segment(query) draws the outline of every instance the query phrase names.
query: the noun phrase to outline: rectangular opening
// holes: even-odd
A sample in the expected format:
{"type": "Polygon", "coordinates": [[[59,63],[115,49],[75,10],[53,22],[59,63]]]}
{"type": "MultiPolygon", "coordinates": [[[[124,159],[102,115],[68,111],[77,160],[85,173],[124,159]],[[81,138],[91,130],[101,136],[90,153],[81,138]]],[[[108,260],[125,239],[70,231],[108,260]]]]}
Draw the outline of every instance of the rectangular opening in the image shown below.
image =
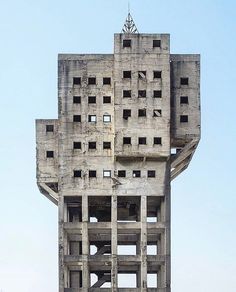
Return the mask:
{"type": "Polygon", "coordinates": [[[54,132],[54,125],[46,125],[46,132],[54,132]]]}
{"type": "Polygon", "coordinates": [[[73,103],[76,104],[80,104],[81,102],[81,96],[73,96],[73,103]]]}
{"type": "Polygon", "coordinates": [[[65,197],[65,203],[67,203],[67,221],[70,222],[81,222],[82,220],[82,201],[81,197],[76,196],[74,197],[65,197]]]}
{"type": "Polygon", "coordinates": [[[123,143],[124,145],[127,144],[131,145],[131,137],[123,137],[123,143]]]}
{"type": "Polygon", "coordinates": [[[111,170],[103,170],[103,177],[106,178],[110,178],[111,176],[111,170]]]}
{"type": "Polygon", "coordinates": [[[148,170],[147,174],[148,176],[148,178],[155,178],[156,176],[156,171],[154,170],[148,170]]]}
{"type": "Polygon", "coordinates": [[[46,157],[49,158],[54,158],[54,151],[46,151],[46,157]]]}
{"type": "MultiPolygon", "coordinates": [[[[120,222],[139,222],[140,220],[140,197],[138,196],[118,196],[117,203],[117,220],[120,222]]],[[[119,243],[121,244],[122,242],[120,241],[119,243]]]]}
{"type": "MultiPolygon", "coordinates": [[[[96,272],[91,272],[90,275],[90,285],[91,289],[96,289],[96,291],[101,289],[104,288],[111,288],[111,272],[109,271],[100,271],[96,272]]],[[[89,290],[90,292],[90,289],[89,290]]]]}
{"type": "Polygon", "coordinates": [[[73,77],[73,84],[76,85],[81,85],[81,77],[73,77]]]}
{"type": "Polygon", "coordinates": [[[153,79],[160,79],[162,76],[162,71],[154,71],[153,74],[153,79]]]}
{"type": "Polygon", "coordinates": [[[89,178],[96,178],[96,170],[89,170],[89,178]]]}
{"type": "Polygon", "coordinates": [[[88,96],[88,102],[89,104],[93,104],[96,103],[96,96],[88,96]]]}
{"type": "Polygon", "coordinates": [[[154,137],[153,140],[153,144],[156,145],[161,145],[162,143],[162,138],[160,137],[154,137]]]}
{"type": "Polygon", "coordinates": [[[126,177],[126,171],[124,170],[118,170],[118,177],[126,177]]]}
{"type": "Polygon", "coordinates": [[[138,78],[141,79],[146,79],[146,71],[138,71],[138,78]]]}
{"type": "Polygon", "coordinates": [[[188,104],[188,96],[180,96],[180,103],[183,104],[188,104]]]}
{"type": "Polygon", "coordinates": [[[161,45],[161,40],[153,40],[153,48],[159,47],[160,49],[161,45]]]}
{"type": "Polygon", "coordinates": [[[120,255],[136,255],[136,245],[123,245],[118,243],[117,250],[117,254],[120,255]]]}
{"type": "Polygon", "coordinates": [[[153,93],[153,97],[156,98],[162,98],[162,91],[160,90],[154,90],[153,93]]]}
{"type": "Polygon", "coordinates": [[[138,90],[138,97],[141,98],[146,98],[146,90],[138,90]]]}
{"type": "Polygon", "coordinates": [[[136,178],[141,177],[141,171],[139,170],[133,170],[133,178],[136,178]]]}
{"type": "Polygon", "coordinates": [[[111,122],[111,115],[103,115],[103,122],[108,123],[106,122],[111,122]]]}
{"type": "Polygon", "coordinates": [[[81,122],[81,115],[74,115],[73,118],[73,122],[81,122]]]}
{"type": "Polygon", "coordinates": [[[131,47],[131,39],[124,39],[123,42],[123,48],[130,47],[131,47]]]}
{"type": "Polygon", "coordinates": [[[69,241],[69,254],[72,255],[77,256],[82,254],[82,242],[80,241],[69,241]]]}
{"type": "Polygon", "coordinates": [[[123,119],[128,120],[129,117],[131,117],[131,110],[129,109],[124,109],[123,112],[123,119]]]}
{"type": "Polygon", "coordinates": [[[81,142],[73,142],[73,149],[81,149],[81,142]]]}
{"type": "Polygon", "coordinates": [[[111,103],[111,96],[103,96],[103,103],[111,103]]]}
{"type": "Polygon", "coordinates": [[[187,77],[181,77],[180,80],[180,84],[183,85],[188,85],[189,83],[189,78],[187,77]]]}
{"type": "Polygon", "coordinates": [[[88,121],[91,122],[96,122],[96,115],[89,115],[88,117],[88,121]]]}
{"type": "Polygon", "coordinates": [[[180,122],[183,123],[187,123],[188,121],[188,115],[180,115],[180,122]]]}
{"type": "Polygon", "coordinates": [[[88,80],[88,84],[91,85],[96,85],[96,78],[94,77],[89,77],[88,80]]]}
{"type": "Polygon", "coordinates": [[[118,288],[136,288],[137,286],[137,277],[136,273],[118,273],[118,288]]]}
{"type": "Polygon", "coordinates": [[[70,288],[75,289],[81,288],[82,286],[82,271],[76,271],[70,270],[69,275],[70,288]]]}
{"type": "Polygon", "coordinates": [[[96,142],[94,141],[90,142],[88,144],[88,149],[96,149],[96,142]]]}
{"type": "Polygon", "coordinates": [[[157,273],[148,273],[147,276],[147,287],[150,288],[157,288],[157,273]]]}
{"type": "Polygon", "coordinates": [[[123,90],[123,98],[130,98],[131,96],[131,90],[123,90]]]}
{"type": "Polygon", "coordinates": [[[153,117],[161,117],[162,115],[162,110],[160,109],[154,109],[153,112],[153,117]]]}
{"type": "Polygon", "coordinates": [[[111,83],[111,78],[109,77],[104,77],[103,80],[103,85],[110,85],[111,83]]]}
{"type": "Polygon", "coordinates": [[[81,179],[82,175],[82,171],[80,170],[74,170],[74,177],[80,177],[81,179]]]}
{"type": "Polygon", "coordinates": [[[101,236],[98,241],[94,241],[91,239],[89,240],[90,248],[90,255],[96,255],[94,256],[101,255],[110,255],[111,253],[111,241],[110,239],[111,235],[109,234],[103,234],[102,237],[109,237],[109,240],[105,241],[101,241],[101,236]]]}
{"type": "Polygon", "coordinates": [[[146,117],[146,109],[139,109],[138,112],[138,117],[146,117]]]}
{"type": "Polygon", "coordinates": [[[160,215],[160,211],[162,200],[163,199],[157,196],[148,196],[147,199],[147,222],[150,223],[154,223],[159,221],[161,216],[160,215]]]}
{"type": "Polygon", "coordinates": [[[148,242],[147,249],[147,255],[157,255],[157,244],[149,244],[148,242]]]}
{"type": "Polygon", "coordinates": [[[146,145],[146,137],[139,137],[138,140],[139,145],[146,145]]]}
{"type": "Polygon", "coordinates": [[[109,196],[90,196],[88,197],[89,217],[89,222],[111,222],[111,197],[109,196]],[[96,218],[96,221],[93,220],[96,218]]]}
{"type": "Polygon", "coordinates": [[[123,71],[123,78],[131,79],[131,71],[123,71]]]}
{"type": "Polygon", "coordinates": [[[111,149],[111,142],[103,142],[103,149],[111,149]]]}

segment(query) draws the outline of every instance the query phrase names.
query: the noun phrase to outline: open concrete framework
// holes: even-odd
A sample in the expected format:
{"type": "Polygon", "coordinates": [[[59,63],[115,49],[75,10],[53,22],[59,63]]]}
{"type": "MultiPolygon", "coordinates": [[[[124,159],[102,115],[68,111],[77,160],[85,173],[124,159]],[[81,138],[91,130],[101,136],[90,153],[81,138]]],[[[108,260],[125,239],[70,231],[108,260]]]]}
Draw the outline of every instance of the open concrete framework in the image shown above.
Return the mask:
{"type": "Polygon", "coordinates": [[[126,292],[147,291],[170,292],[170,181],[187,168],[200,138],[200,55],[176,55],[170,54],[169,34],[141,34],[123,33],[114,35],[114,54],[59,54],[58,67],[58,119],[36,121],[37,143],[37,180],[40,191],[59,207],[59,292],[96,291],[113,291],[126,292]],[[126,281],[121,282],[123,276],[128,276],[126,281]]]}

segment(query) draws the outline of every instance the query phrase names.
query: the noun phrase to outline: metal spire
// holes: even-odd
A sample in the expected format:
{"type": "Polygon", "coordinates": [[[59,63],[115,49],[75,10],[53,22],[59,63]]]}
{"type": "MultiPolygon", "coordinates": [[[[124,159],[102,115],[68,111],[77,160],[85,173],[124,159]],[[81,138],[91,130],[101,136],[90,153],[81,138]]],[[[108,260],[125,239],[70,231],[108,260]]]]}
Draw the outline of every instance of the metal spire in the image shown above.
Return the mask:
{"type": "Polygon", "coordinates": [[[138,33],[138,30],[130,13],[130,5],[128,5],[128,15],[126,19],[125,23],[122,30],[122,33],[138,33]]]}

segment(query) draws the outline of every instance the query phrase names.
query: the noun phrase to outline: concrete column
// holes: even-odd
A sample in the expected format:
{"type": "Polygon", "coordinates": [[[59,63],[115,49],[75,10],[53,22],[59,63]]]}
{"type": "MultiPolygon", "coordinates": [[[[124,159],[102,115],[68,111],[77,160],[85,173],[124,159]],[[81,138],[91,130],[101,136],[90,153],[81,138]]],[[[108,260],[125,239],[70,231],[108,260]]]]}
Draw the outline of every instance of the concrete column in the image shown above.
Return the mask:
{"type": "Polygon", "coordinates": [[[114,191],[111,200],[111,205],[112,211],[111,209],[112,218],[112,222],[111,227],[112,225],[111,232],[111,243],[112,261],[111,280],[111,284],[112,292],[117,292],[118,282],[118,276],[117,257],[117,196],[115,192],[114,191]]]}
{"type": "Polygon", "coordinates": [[[83,291],[86,292],[87,292],[90,286],[90,276],[88,264],[89,248],[88,228],[88,197],[87,195],[83,195],[82,198],[82,252],[83,262],[82,281],[83,291]]]}
{"type": "Polygon", "coordinates": [[[146,195],[142,195],[141,197],[140,212],[141,230],[140,239],[140,254],[141,258],[140,275],[140,287],[143,292],[147,291],[147,199],[146,195]]]}

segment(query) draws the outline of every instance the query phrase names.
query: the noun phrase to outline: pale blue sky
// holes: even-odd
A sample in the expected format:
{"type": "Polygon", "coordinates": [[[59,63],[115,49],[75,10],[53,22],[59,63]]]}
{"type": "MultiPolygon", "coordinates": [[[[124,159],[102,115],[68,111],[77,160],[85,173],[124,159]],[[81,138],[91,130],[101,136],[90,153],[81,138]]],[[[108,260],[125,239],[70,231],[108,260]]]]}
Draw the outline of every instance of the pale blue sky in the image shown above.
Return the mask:
{"type": "MultiPolygon", "coordinates": [[[[35,177],[35,133],[34,122],[35,118],[57,118],[57,53],[113,53],[113,33],[120,32],[127,13],[127,0],[76,0],[60,1],[0,0],[0,80],[1,88],[0,119],[1,135],[0,152],[1,177],[0,218],[0,292],[50,292],[57,291],[57,208],[38,192],[35,177]]],[[[202,140],[188,170],[174,181],[172,188],[172,292],[236,292],[236,223],[235,160],[236,139],[235,122],[236,96],[235,92],[236,78],[236,2],[228,0],[168,0],[164,1],[152,0],[145,1],[131,0],[131,11],[140,32],[171,33],[171,53],[201,53],[201,63],[202,140]]]]}

